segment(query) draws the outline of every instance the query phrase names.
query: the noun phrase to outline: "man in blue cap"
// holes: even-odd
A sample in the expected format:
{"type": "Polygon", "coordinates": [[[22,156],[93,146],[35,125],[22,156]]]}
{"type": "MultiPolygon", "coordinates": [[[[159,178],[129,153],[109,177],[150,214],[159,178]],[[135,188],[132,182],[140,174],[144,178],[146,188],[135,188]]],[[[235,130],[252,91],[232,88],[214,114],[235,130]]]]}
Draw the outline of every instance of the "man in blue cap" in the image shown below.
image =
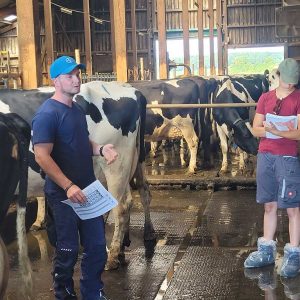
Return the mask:
{"type": "Polygon", "coordinates": [[[83,300],[103,300],[107,299],[103,291],[103,284],[101,277],[107,258],[104,222],[102,216],[86,220],[80,220],[71,207],[61,202],[67,198],[76,203],[83,203],[87,200],[81,190],[96,180],[94,173],[92,155],[102,155],[109,165],[117,158],[117,154],[112,144],[100,145],[90,140],[85,114],[78,104],[72,101],[74,95],[80,91],[80,70],[86,66],[77,64],[73,58],[66,56],[62,56],[54,61],[50,68],[50,74],[55,87],[55,92],[51,99],[46,100],[38,110],[32,122],[34,151],[36,161],[46,174],[45,188],[44,189],[46,198],[53,214],[56,234],[56,251],[53,263],[53,273],[54,291],[56,299],[78,299],[74,290],[73,275],[74,267],[77,260],[79,248],[79,235],[83,251],[81,267],[80,292],[83,300]]]}

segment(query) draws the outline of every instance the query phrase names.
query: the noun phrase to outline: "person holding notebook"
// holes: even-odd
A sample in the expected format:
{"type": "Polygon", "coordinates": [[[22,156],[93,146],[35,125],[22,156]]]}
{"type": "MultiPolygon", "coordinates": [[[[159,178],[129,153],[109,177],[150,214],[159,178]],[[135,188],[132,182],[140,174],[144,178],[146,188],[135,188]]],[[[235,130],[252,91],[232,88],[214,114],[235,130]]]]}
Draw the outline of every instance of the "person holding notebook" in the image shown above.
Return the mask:
{"type": "Polygon", "coordinates": [[[71,207],[61,202],[69,198],[72,202],[84,204],[86,197],[82,190],[96,180],[93,168],[92,155],[102,156],[109,165],[117,159],[118,154],[112,144],[99,145],[90,139],[85,113],[73,99],[74,94],[79,93],[81,84],[80,77],[80,70],[86,66],[77,63],[72,57],[62,56],[54,61],[50,67],[50,73],[55,89],[54,95],[40,106],[32,121],[32,142],[34,146],[35,159],[46,175],[44,192],[48,203],[53,213],[56,237],[55,245],[56,249],[53,264],[53,287],[56,300],[71,299],[78,299],[75,292],[73,278],[74,267],[77,261],[79,249],[79,236],[83,251],[81,265],[81,273],[80,286],[81,298],[85,300],[108,300],[103,291],[104,285],[101,278],[107,258],[105,232],[103,217],[99,216],[91,219],[81,220],[71,207]]]}
{"type": "Polygon", "coordinates": [[[258,238],[258,250],[250,254],[244,262],[244,268],[254,268],[274,264],[276,255],[276,242],[274,238],[276,232],[277,222],[277,209],[279,208],[287,210],[289,221],[289,243],[285,244],[283,262],[280,271],[280,275],[284,277],[294,277],[299,273],[300,267],[300,213],[299,209],[300,203],[300,163],[297,156],[297,140],[300,140],[300,91],[295,89],[299,79],[299,66],[296,60],[289,58],[282,61],[278,67],[279,81],[279,87],[264,94],[259,99],[253,124],[253,134],[260,138],[259,149],[257,159],[257,187],[256,198],[257,202],[264,205],[263,237],[258,238]],[[281,116],[297,116],[298,120],[298,127],[289,126],[284,130],[280,130],[271,122],[266,122],[266,114],[271,114],[281,116]],[[266,133],[271,133],[279,138],[270,138],[266,137],[266,133]]]}

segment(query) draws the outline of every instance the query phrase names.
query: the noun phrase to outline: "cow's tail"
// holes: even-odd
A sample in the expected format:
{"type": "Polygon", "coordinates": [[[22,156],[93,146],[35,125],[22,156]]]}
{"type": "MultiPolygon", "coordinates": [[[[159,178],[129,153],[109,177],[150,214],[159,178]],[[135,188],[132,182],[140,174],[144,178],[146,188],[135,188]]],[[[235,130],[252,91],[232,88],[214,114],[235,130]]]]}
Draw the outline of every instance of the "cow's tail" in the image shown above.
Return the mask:
{"type": "Polygon", "coordinates": [[[146,111],[147,101],[145,97],[139,92],[139,96],[140,95],[138,103],[139,107],[140,118],[139,135],[139,163],[143,163],[145,160],[145,147],[144,138],[145,134],[146,118],[146,111]]]}
{"type": "Polygon", "coordinates": [[[4,299],[4,293],[5,293],[8,282],[9,270],[9,264],[8,257],[5,245],[3,242],[1,236],[0,238],[0,299],[4,299]]]}
{"type": "Polygon", "coordinates": [[[27,241],[26,232],[25,220],[26,212],[27,190],[28,182],[28,155],[30,139],[30,126],[21,118],[14,114],[10,114],[14,116],[15,125],[15,130],[14,130],[17,141],[18,147],[18,155],[20,166],[19,188],[19,192],[17,208],[17,236],[19,252],[18,251],[19,258],[19,262],[23,284],[24,289],[20,292],[24,294],[24,299],[32,299],[33,295],[33,286],[32,271],[30,261],[28,255],[27,241]]]}
{"type": "Polygon", "coordinates": [[[145,157],[146,155],[144,139],[145,132],[146,112],[146,108],[147,102],[145,97],[138,91],[136,91],[138,107],[139,111],[140,118],[139,123],[139,127],[137,137],[136,145],[138,153],[138,159],[137,164],[135,168],[135,170],[133,170],[134,174],[130,182],[130,186],[134,189],[138,189],[137,185],[140,181],[138,177],[139,177],[140,171],[137,169],[143,168],[142,164],[143,165],[145,161],[145,157]]]}

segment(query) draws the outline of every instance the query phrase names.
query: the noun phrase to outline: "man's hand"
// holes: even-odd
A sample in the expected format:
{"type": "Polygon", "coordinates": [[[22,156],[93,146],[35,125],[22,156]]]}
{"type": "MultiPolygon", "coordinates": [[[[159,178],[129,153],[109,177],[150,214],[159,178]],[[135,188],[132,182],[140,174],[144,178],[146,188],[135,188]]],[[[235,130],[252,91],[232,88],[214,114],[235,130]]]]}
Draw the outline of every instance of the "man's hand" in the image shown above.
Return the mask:
{"type": "Polygon", "coordinates": [[[112,163],[117,159],[118,155],[118,154],[115,149],[113,145],[111,144],[107,144],[103,146],[102,152],[105,159],[108,165],[112,163]]]}
{"type": "Polygon", "coordinates": [[[74,203],[84,203],[86,201],[86,197],[83,193],[81,189],[76,185],[73,185],[68,189],[67,194],[68,199],[69,199],[74,203]]]}

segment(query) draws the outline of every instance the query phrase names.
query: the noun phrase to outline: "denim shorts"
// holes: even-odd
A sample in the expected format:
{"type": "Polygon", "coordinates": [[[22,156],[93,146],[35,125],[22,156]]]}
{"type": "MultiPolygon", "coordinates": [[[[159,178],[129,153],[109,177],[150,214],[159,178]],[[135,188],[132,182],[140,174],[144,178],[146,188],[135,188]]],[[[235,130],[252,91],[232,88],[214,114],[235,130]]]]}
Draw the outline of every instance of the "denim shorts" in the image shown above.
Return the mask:
{"type": "Polygon", "coordinates": [[[257,187],[256,198],[258,203],[266,203],[275,201],[278,202],[278,208],[294,208],[300,206],[300,163],[298,157],[275,155],[268,153],[258,153],[257,158],[257,175],[256,173],[257,187]]]}

